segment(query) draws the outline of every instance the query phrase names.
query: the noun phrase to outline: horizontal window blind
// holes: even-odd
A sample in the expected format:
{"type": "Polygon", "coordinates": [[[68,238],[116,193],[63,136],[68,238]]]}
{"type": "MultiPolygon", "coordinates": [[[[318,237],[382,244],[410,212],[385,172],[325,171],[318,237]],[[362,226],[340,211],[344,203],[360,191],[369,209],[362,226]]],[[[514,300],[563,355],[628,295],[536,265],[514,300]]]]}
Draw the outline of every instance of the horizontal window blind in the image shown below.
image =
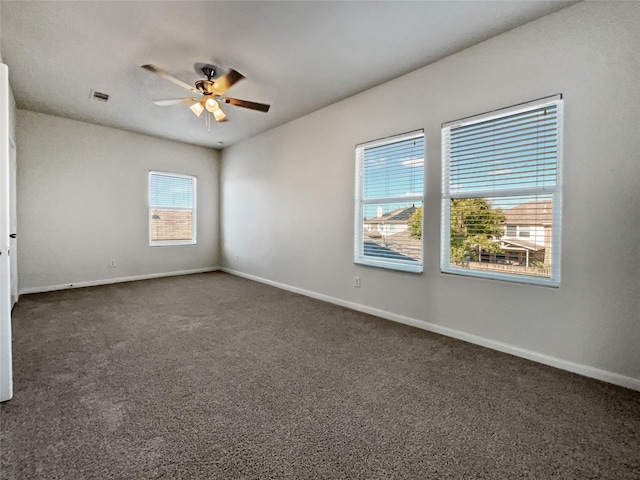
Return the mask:
{"type": "Polygon", "coordinates": [[[152,206],[163,207],[193,208],[193,196],[194,182],[192,177],[180,176],[165,174],[151,173],[150,178],[150,203],[152,206]]]}
{"type": "Polygon", "coordinates": [[[557,178],[557,153],[558,145],[557,124],[558,118],[557,105],[549,105],[504,118],[451,128],[450,133],[449,161],[450,165],[450,191],[455,192],[521,188],[526,187],[555,186],[557,178]]]}
{"type": "Polygon", "coordinates": [[[409,138],[395,141],[391,143],[363,148],[364,200],[404,196],[422,196],[424,180],[424,137],[414,138],[409,138]]]}
{"type": "Polygon", "coordinates": [[[422,131],[417,131],[356,146],[356,199],[354,257],[356,263],[415,272],[422,272],[422,211],[424,184],[424,135],[422,131]]]}
{"type": "Polygon", "coordinates": [[[559,95],[528,104],[445,124],[442,131],[443,163],[442,237],[441,266],[443,272],[480,276],[557,286],[559,284],[561,188],[560,178],[562,101],[559,95]]]}
{"type": "Polygon", "coordinates": [[[195,177],[184,175],[154,172],[149,173],[149,212],[150,218],[149,222],[150,246],[164,245],[195,244],[195,191],[196,181],[195,177]]]}

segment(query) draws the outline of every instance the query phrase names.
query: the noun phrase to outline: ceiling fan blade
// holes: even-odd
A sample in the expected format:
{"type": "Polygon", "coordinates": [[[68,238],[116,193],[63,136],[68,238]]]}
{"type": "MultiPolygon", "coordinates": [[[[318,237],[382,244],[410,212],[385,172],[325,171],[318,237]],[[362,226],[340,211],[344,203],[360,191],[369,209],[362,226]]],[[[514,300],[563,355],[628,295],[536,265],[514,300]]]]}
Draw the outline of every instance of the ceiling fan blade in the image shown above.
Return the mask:
{"type": "Polygon", "coordinates": [[[233,98],[225,97],[220,100],[225,103],[241,107],[259,111],[264,112],[268,112],[271,105],[254,102],[233,98]]]}
{"type": "Polygon", "coordinates": [[[152,72],[169,81],[181,87],[186,89],[197,93],[197,90],[192,86],[174,77],[167,72],[160,68],[150,64],[141,66],[145,69],[152,72]]]}
{"type": "Polygon", "coordinates": [[[187,103],[193,103],[198,101],[200,99],[196,98],[186,97],[184,98],[172,99],[164,100],[160,100],[154,101],[154,104],[161,106],[169,106],[187,103]]]}
{"type": "Polygon", "coordinates": [[[215,80],[213,87],[213,90],[216,95],[221,95],[225,93],[230,87],[240,80],[246,78],[241,74],[231,68],[228,73],[215,80]]]}

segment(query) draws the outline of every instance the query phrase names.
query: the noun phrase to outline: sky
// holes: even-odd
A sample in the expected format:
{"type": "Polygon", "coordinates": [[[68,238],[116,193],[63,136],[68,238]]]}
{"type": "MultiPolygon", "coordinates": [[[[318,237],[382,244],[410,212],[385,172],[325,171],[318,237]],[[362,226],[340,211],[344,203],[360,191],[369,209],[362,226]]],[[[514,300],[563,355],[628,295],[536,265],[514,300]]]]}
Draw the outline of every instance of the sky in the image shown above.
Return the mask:
{"type": "MultiPolygon", "coordinates": [[[[422,196],[424,188],[424,138],[420,137],[364,149],[364,200],[368,200],[395,197],[409,197],[422,196]]],[[[364,218],[370,218],[377,215],[378,206],[382,205],[385,213],[395,209],[411,206],[416,201],[410,201],[405,203],[382,204],[378,203],[365,205],[364,218]]]]}

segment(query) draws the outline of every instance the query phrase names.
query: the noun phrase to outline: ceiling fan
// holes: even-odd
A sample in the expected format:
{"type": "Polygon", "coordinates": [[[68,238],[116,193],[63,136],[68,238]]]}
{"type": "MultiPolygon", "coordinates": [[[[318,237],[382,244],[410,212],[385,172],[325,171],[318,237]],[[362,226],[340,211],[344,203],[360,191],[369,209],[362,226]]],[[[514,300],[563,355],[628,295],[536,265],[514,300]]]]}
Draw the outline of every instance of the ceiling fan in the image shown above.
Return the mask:
{"type": "Polygon", "coordinates": [[[216,122],[227,122],[227,117],[220,107],[219,102],[262,112],[268,112],[270,105],[222,96],[230,87],[246,77],[231,68],[225,75],[214,80],[216,72],[216,67],[212,65],[206,65],[200,68],[206,79],[198,80],[194,87],[172,76],[162,69],[150,64],[141,67],[150,71],[171,82],[196,94],[202,94],[198,97],[187,97],[175,99],[154,101],[155,105],[164,106],[183,104],[191,104],[190,108],[193,112],[198,117],[206,110],[212,114],[216,122]]]}

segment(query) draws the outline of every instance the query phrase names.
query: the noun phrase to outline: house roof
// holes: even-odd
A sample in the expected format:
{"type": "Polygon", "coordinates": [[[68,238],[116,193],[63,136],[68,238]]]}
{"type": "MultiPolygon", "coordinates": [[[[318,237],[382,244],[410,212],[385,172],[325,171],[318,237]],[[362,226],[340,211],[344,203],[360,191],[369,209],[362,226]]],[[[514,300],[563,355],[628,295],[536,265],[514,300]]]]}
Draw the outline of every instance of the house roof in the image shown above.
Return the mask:
{"type": "Polygon", "coordinates": [[[364,247],[365,254],[386,258],[392,258],[416,261],[420,261],[422,246],[422,240],[411,236],[409,229],[395,234],[386,236],[383,240],[380,235],[375,236],[375,232],[365,232],[364,247]]]}
{"type": "Polygon", "coordinates": [[[532,251],[540,251],[545,250],[544,246],[536,244],[536,243],[508,237],[506,238],[503,237],[501,240],[502,248],[506,250],[513,249],[510,247],[517,247],[518,250],[524,249],[532,251]]]}
{"type": "Polygon", "coordinates": [[[550,225],[552,218],[552,201],[530,201],[518,205],[512,208],[503,210],[505,218],[504,224],[509,225],[550,225]]]}
{"type": "Polygon", "coordinates": [[[411,207],[395,209],[380,216],[373,217],[364,221],[365,224],[390,223],[407,223],[411,216],[417,209],[414,204],[411,207]]]}

